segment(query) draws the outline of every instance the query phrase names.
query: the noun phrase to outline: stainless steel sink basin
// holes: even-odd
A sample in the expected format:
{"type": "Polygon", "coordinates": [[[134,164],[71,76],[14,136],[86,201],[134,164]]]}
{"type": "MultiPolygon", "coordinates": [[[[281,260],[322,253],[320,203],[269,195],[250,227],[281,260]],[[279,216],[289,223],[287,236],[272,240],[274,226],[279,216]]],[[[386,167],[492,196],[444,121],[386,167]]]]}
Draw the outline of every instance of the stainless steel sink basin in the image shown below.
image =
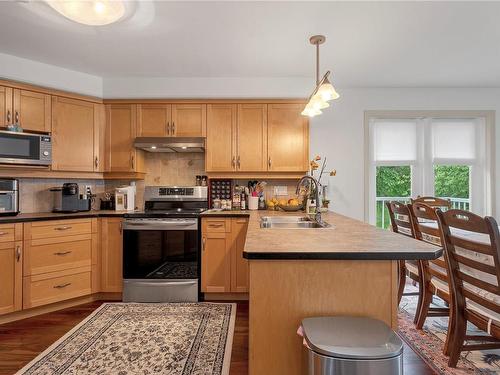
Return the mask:
{"type": "Polygon", "coordinates": [[[261,228],[290,229],[305,229],[324,228],[330,226],[327,222],[319,223],[313,220],[308,217],[300,216],[270,216],[268,217],[262,217],[260,225],[261,228]]]}

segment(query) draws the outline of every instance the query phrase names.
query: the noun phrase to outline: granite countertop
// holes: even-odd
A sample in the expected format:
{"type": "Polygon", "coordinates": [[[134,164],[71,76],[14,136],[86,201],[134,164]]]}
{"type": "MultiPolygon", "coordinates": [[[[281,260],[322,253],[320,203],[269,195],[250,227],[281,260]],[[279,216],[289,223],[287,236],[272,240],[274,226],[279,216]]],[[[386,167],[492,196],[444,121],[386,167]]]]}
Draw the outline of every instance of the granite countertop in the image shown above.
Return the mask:
{"type": "Polygon", "coordinates": [[[0,216],[0,224],[4,223],[27,222],[35,221],[52,220],[75,219],[79,218],[100,217],[121,217],[125,215],[124,214],[132,212],[130,211],[99,210],[92,210],[88,211],[73,213],[56,213],[52,212],[34,213],[22,213],[15,216],[0,216]]]}
{"type": "Polygon", "coordinates": [[[251,260],[308,259],[363,260],[402,260],[435,259],[442,255],[442,248],[398,234],[331,212],[323,213],[322,218],[332,227],[315,229],[280,229],[260,228],[260,217],[265,216],[283,215],[304,216],[304,212],[294,213],[288,213],[272,211],[251,211],[243,257],[251,260]]]}

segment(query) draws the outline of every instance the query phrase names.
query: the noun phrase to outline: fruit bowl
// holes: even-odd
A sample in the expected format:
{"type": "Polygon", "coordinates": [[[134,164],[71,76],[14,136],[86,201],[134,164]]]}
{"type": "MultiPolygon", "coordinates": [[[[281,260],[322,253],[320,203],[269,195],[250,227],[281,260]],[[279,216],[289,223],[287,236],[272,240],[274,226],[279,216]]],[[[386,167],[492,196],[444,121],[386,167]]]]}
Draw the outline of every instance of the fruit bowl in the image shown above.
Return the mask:
{"type": "Polygon", "coordinates": [[[299,211],[303,209],[303,205],[302,204],[296,205],[284,205],[278,204],[278,207],[287,212],[294,212],[299,211]]]}

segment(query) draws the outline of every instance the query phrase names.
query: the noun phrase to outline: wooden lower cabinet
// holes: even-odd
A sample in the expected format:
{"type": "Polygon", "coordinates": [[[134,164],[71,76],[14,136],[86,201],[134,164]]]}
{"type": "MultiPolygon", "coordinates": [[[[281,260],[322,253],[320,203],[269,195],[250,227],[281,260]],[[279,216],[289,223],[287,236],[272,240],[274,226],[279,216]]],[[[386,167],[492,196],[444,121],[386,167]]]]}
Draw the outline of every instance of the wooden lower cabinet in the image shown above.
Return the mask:
{"type": "Polygon", "coordinates": [[[123,261],[122,257],[123,247],[123,241],[122,218],[100,218],[101,226],[101,271],[100,275],[101,281],[101,292],[121,292],[123,287],[122,265],[123,261]]]}
{"type": "Polygon", "coordinates": [[[201,291],[207,293],[244,293],[248,291],[248,266],[247,262],[242,256],[248,223],[248,218],[202,218],[202,244],[201,267],[201,291]]]}
{"type": "Polygon", "coordinates": [[[14,312],[22,309],[22,264],[23,262],[22,224],[6,224],[0,226],[0,314],[4,314],[14,312]]]}

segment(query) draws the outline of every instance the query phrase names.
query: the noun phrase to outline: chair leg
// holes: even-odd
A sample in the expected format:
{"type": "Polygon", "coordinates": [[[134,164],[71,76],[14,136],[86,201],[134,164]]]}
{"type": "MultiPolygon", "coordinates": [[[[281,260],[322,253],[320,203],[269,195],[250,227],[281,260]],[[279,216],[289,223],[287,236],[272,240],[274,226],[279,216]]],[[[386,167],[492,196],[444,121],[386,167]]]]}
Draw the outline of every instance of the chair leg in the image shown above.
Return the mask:
{"type": "Polygon", "coordinates": [[[456,367],[462,351],[464,341],[466,334],[466,321],[463,316],[457,316],[454,318],[455,322],[453,329],[454,329],[453,336],[449,346],[449,356],[448,367],[456,367]]]}
{"type": "Polygon", "coordinates": [[[432,298],[433,296],[428,289],[423,286],[422,285],[423,293],[423,294],[419,311],[418,312],[418,316],[416,313],[416,328],[418,329],[422,329],[428,314],[429,309],[430,305],[432,302],[432,298]]]}
{"type": "Polygon", "coordinates": [[[456,342],[456,340],[454,340],[455,329],[456,323],[455,319],[455,314],[454,309],[450,307],[449,312],[449,317],[448,326],[445,343],[444,345],[443,352],[444,355],[449,356],[450,354],[451,347],[452,343],[456,342]]]}
{"type": "Polygon", "coordinates": [[[421,310],[422,303],[424,296],[424,287],[422,284],[421,280],[419,280],[418,285],[418,297],[416,309],[413,323],[416,324],[421,310]]]}
{"type": "MultiPolygon", "coordinates": [[[[405,265],[400,263],[399,272],[399,277],[398,296],[398,306],[401,301],[403,294],[405,286],[406,280],[406,269],[405,265]]],[[[405,261],[401,261],[399,262],[403,262],[405,261]]]]}

